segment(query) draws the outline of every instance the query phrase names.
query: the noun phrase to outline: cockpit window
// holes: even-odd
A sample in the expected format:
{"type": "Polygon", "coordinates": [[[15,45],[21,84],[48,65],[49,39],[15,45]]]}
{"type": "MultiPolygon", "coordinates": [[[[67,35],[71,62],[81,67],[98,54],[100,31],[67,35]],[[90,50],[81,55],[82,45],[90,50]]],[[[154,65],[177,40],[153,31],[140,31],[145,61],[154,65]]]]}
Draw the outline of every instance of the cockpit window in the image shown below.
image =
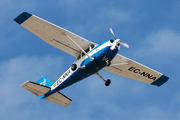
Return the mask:
{"type": "Polygon", "coordinates": [[[87,53],[90,51],[89,47],[84,51],[87,53]]]}
{"type": "Polygon", "coordinates": [[[91,50],[92,49],[96,46],[93,44],[89,45],[91,46],[91,50]]]}
{"type": "MultiPolygon", "coordinates": [[[[84,51],[87,53],[95,47],[95,46],[96,45],[92,44],[84,51]]],[[[75,59],[78,60],[85,55],[83,52],[75,59]]]]}
{"type": "Polygon", "coordinates": [[[110,41],[112,44],[114,40],[110,40],[110,41]]]}

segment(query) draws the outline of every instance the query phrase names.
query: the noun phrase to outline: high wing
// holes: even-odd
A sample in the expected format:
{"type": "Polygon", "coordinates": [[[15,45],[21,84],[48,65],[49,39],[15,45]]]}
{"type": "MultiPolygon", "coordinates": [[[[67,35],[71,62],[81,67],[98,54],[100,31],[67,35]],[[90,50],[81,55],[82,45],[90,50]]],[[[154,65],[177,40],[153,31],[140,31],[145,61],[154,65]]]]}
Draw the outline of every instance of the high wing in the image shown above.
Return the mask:
{"type": "Polygon", "coordinates": [[[112,61],[112,66],[108,67],[106,67],[103,69],[117,75],[129,78],[143,82],[154,85],[159,86],[160,86],[164,83],[169,79],[168,77],[160,73],[145,66],[132,60],[121,55],[117,54],[113,60],[112,61]],[[114,63],[114,67],[113,65],[114,63]]]}
{"type": "Polygon", "coordinates": [[[27,12],[23,12],[17,17],[13,20],[15,21],[22,26],[49,44],[71,55],[75,57],[78,57],[82,51],[66,36],[64,35],[66,34],[72,38],[81,48],[85,50],[90,46],[95,44],[65,29],[51,23],[38,17],[27,12]]]}

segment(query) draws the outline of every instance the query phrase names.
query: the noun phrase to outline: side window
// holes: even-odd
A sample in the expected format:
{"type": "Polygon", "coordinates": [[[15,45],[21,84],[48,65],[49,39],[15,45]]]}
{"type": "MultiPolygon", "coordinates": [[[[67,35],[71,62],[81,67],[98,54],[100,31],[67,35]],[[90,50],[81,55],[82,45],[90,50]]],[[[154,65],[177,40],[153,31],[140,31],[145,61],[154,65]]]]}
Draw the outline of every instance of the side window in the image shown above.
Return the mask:
{"type": "MultiPolygon", "coordinates": [[[[91,47],[91,51],[95,46],[96,45],[92,44],[84,51],[87,53],[90,51],[90,47],[91,47]]],[[[82,51],[81,55],[80,55],[75,59],[78,60],[85,55],[82,51]]]]}
{"type": "Polygon", "coordinates": [[[96,46],[93,44],[89,45],[91,46],[91,50],[92,49],[96,46]]]}
{"type": "Polygon", "coordinates": [[[85,55],[82,51],[82,57],[85,55]]]}
{"type": "Polygon", "coordinates": [[[89,50],[89,46],[85,51],[87,53],[88,53],[90,49],[89,50]]]}
{"type": "Polygon", "coordinates": [[[111,39],[110,42],[113,43],[115,41],[111,39]]]}

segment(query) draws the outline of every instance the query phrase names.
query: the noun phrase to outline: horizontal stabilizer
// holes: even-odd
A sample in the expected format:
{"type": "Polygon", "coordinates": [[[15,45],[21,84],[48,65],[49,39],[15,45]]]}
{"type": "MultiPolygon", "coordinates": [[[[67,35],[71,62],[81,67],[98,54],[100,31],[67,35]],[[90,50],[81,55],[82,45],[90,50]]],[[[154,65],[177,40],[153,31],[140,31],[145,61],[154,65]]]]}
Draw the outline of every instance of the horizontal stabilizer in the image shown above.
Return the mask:
{"type": "Polygon", "coordinates": [[[26,81],[25,83],[20,86],[32,93],[37,96],[41,96],[44,95],[50,91],[50,88],[36,83],[30,81],[26,81]]]}
{"type": "Polygon", "coordinates": [[[73,102],[73,101],[61,93],[59,92],[57,92],[51,95],[46,98],[45,99],[45,100],[58,104],[66,107],[73,102]]]}

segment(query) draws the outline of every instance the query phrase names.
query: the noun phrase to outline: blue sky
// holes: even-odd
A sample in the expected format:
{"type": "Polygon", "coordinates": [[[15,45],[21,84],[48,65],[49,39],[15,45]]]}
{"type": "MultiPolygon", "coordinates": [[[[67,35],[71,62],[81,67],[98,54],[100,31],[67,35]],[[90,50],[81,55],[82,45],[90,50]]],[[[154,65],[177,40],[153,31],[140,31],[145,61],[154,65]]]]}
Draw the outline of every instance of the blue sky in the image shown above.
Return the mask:
{"type": "Polygon", "coordinates": [[[34,120],[45,119],[43,120],[55,119],[70,120],[68,119],[88,120],[92,119],[97,120],[101,119],[106,120],[110,119],[117,120],[121,119],[126,120],[180,120],[180,107],[179,70],[180,66],[179,62],[180,56],[180,28],[179,24],[180,18],[180,1],[176,0],[122,0],[106,1],[98,0],[94,1],[80,0],[60,0],[48,1],[26,0],[1,0],[0,5],[0,12],[1,16],[0,25],[0,78],[1,82],[0,93],[1,97],[0,102],[0,118],[7,119],[19,119],[34,120]],[[13,21],[13,19],[23,11],[27,11],[66,29],[95,43],[100,43],[113,37],[108,28],[112,27],[116,35],[116,37],[129,44],[131,48],[129,49],[122,47],[119,53],[129,58],[137,61],[170,77],[169,81],[160,87],[154,86],[111,74],[103,70],[99,72],[104,78],[112,80],[111,86],[106,87],[103,82],[98,76],[94,75],[61,91],[64,94],[73,100],[72,104],[66,108],[44,100],[42,100],[20,87],[26,80],[37,81],[42,75],[53,81],[59,78],[71,65],[75,58],[49,45],[13,21]]]}

